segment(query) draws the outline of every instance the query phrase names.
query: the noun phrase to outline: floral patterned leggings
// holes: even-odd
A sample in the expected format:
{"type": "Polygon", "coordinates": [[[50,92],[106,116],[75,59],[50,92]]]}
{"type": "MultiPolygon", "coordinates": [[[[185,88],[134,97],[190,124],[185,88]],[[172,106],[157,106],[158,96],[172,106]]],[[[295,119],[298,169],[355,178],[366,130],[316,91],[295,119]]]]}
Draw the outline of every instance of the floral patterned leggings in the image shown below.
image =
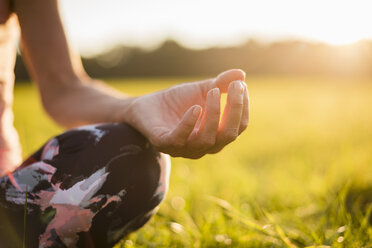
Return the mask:
{"type": "Polygon", "coordinates": [[[121,239],[131,232],[136,230],[145,224],[155,212],[159,204],[165,196],[168,186],[170,167],[169,157],[156,151],[146,139],[134,129],[125,124],[110,123],[110,124],[91,125],[73,129],[53,138],[14,171],[6,176],[0,178],[0,239],[1,247],[22,247],[23,238],[27,248],[42,247],[95,247],[100,248],[111,247],[121,239]]]}

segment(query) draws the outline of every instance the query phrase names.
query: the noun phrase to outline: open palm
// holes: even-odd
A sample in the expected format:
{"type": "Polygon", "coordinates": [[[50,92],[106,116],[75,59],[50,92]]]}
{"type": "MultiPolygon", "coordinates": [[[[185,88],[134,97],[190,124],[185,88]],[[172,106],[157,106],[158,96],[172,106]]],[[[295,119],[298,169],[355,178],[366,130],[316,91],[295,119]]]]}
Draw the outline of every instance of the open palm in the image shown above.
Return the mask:
{"type": "Polygon", "coordinates": [[[167,153],[173,156],[180,156],[190,158],[199,158],[208,153],[216,153],[229,143],[233,141],[247,127],[248,121],[248,94],[246,86],[244,82],[244,73],[240,70],[229,70],[219,75],[215,78],[197,82],[181,84],[165,90],[146,95],[133,99],[130,109],[130,117],[129,123],[147,137],[150,141],[159,151],[167,153]],[[227,101],[224,113],[220,123],[220,93],[228,92],[227,101]]]}

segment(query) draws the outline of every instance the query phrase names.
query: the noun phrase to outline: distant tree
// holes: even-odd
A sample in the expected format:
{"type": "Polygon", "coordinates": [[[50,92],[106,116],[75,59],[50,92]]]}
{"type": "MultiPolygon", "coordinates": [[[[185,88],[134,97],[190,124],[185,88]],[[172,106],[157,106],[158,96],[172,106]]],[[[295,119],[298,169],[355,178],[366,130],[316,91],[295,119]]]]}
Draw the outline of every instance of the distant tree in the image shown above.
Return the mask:
{"type": "MultiPolygon", "coordinates": [[[[233,68],[242,68],[250,75],[315,75],[372,77],[372,42],[364,41],[353,45],[336,47],[320,43],[312,43],[300,41],[286,41],[264,44],[251,39],[241,46],[231,47],[213,48],[201,50],[188,49],[171,40],[167,40],[157,49],[149,51],[134,47],[118,46],[92,58],[83,58],[83,63],[87,71],[91,76],[101,78],[140,77],[173,76],[205,76],[214,75],[226,69],[233,68]]],[[[29,76],[20,56],[18,56],[15,71],[17,81],[29,80],[29,76]]]]}

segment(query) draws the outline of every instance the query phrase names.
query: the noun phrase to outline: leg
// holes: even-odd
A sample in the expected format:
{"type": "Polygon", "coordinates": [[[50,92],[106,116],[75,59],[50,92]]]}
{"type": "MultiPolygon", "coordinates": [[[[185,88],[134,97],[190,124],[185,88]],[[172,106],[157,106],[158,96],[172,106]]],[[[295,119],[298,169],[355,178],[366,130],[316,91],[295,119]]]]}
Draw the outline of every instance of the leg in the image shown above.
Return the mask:
{"type": "MultiPolygon", "coordinates": [[[[71,130],[49,141],[46,145],[27,160],[13,173],[1,179],[1,185],[0,198],[3,206],[1,210],[13,223],[13,230],[16,236],[22,237],[23,231],[23,212],[27,187],[28,209],[26,233],[27,237],[26,244],[33,244],[29,247],[111,247],[124,236],[142,226],[153,214],[157,206],[164,197],[167,189],[170,165],[168,157],[155,151],[143,136],[126,124],[104,124],[103,125],[89,126],[71,130]]],[[[0,224],[0,234],[8,228],[0,224]]]]}

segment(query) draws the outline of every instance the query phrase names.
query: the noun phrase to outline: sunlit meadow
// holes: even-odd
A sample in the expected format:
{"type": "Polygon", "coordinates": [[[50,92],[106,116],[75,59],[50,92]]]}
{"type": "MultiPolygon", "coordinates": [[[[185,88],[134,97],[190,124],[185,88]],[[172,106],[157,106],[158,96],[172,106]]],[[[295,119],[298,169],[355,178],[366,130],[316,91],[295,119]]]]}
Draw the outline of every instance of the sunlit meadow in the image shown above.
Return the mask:
{"type": "MultiPolygon", "coordinates": [[[[161,205],[157,215],[142,229],[122,240],[116,247],[372,247],[371,211],[372,207],[372,80],[360,80],[305,78],[280,78],[258,77],[246,79],[250,94],[251,120],[247,131],[232,144],[220,153],[197,160],[173,159],[170,189],[166,199],[161,205]]],[[[36,87],[29,84],[18,84],[15,88],[15,121],[23,147],[25,157],[44,143],[49,138],[63,130],[54,124],[41,109],[36,87]]],[[[173,84],[190,80],[182,79],[126,79],[109,82],[112,86],[131,95],[138,95],[167,87],[173,84]]]]}

